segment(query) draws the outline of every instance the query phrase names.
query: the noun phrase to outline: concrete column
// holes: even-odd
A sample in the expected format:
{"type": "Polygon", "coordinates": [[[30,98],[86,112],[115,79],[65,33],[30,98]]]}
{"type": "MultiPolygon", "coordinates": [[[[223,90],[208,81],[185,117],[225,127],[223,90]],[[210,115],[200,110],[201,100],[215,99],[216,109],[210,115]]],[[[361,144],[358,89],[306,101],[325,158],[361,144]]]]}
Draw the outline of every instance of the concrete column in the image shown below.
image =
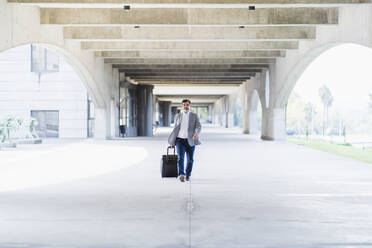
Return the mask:
{"type": "Polygon", "coordinates": [[[212,106],[212,123],[215,124],[216,124],[216,118],[215,120],[216,116],[215,118],[216,114],[216,110],[215,105],[214,103],[212,106]]]}
{"type": "Polygon", "coordinates": [[[286,113],[285,109],[281,108],[265,108],[261,111],[263,111],[262,124],[262,133],[261,138],[264,140],[285,140],[286,135],[285,130],[286,113]]]}
{"type": "Polygon", "coordinates": [[[106,103],[107,108],[106,111],[106,129],[107,127],[106,136],[108,138],[113,138],[119,136],[119,119],[118,115],[119,93],[119,73],[117,69],[113,69],[111,64],[103,64],[103,61],[100,61],[105,69],[101,72],[97,72],[105,83],[106,87],[105,91],[106,103]]]}
{"type": "Polygon", "coordinates": [[[249,120],[248,115],[248,95],[247,82],[245,82],[242,84],[241,91],[241,103],[242,107],[243,123],[243,134],[247,134],[249,133],[248,128],[249,127],[248,120],[249,120]]]}
{"type": "Polygon", "coordinates": [[[213,123],[213,105],[209,105],[208,108],[208,122],[213,123]]]}
{"type": "Polygon", "coordinates": [[[223,100],[223,105],[224,121],[224,127],[227,128],[229,127],[229,96],[225,96],[223,100]]]}
{"type": "Polygon", "coordinates": [[[172,103],[171,101],[167,101],[165,104],[164,109],[164,113],[163,118],[165,122],[164,121],[164,126],[169,127],[171,123],[171,103],[172,103]]]}
{"type": "Polygon", "coordinates": [[[161,126],[165,127],[169,127],[171,123],[171,101],[159,101],[159,112],[161,116],[160,123],[161,126]]]}
{"type": "Polygon", "coordinates": [[[247,109],[243,109],[243,134],[249,134],[249,113],[247,109]]]}
{"type": "Polygon", "coordinates": [[[177,114],[177,108],[178,107],[174,106],[172,107],[171,108],[171,123],[174,123],[174,119],[176,114],[177,114]]]}
{"type": "Polygon", "coordinates": [[[95,108],[94,111],[95,120],[94,123],[94,138],[97,139],[105,139],[107,136],[107,128],[106,109],[104,108],[95,108]]]}
{"type": "Polygon", "coordinates": [[[243,133],[246,134],[257,134],[258,130],[258,120],[257,111],[252,111],[254,110],[248,111],[250,110],[245,110],[243,113],[243,133]]]}
{"type": "Polygon", "coordinates": [[[115,132],[117,128],[116,129],[117,124],[116,121],[117,117],[115,107],[116,109],[115,98],[111,98],[110,103],[110,133],[109,137],[114,137],[116,136],[116,132],[115,132]]]}
{"type": "Polygon", "coordinates": [[[112,116],[113,122],[113,127],[112,136],[119,137],[120,135],[120,130],[119,126],[120,126],[119,120],[120,122],[119,111],[120,97],[119,99],[120,92],[119,94],[120,88],[119,71],[118,69],[114,69],[112,70],[113,76],[113,80],[112,95],[112,99],[113,103],[112,110],[113,118],[112,116]]]}
{"type": "Polygon", "coordinates": [[[229,95],[226,95],[223,99],[223,123],[225,128],[229,128],[234,126],[234,118],[233,107],[234,103],[232,102],[231,102],[234,98],[229,95]]]}
{"type": "Polygon", "coordinates": [[[151,136],[153,135],[152,131],[152,127],[153,121],[152,122],[153,112],[153,90],[154,86],[152,85],[139,85],[137,89],[137,120],[138,118],[137,127],[137,132],[138,136],[151,136]]]}
{"type": "Polygon", "coordinates": [[[153,113],[152,118],[153,124],[157,123],[155,122],[158,121],[158,102],[157,98],[153,96],[152,103],[153,113]]]}
{"type": "Polygon", "coordinates": [[[258,120],[257,111],[249,111],[248,114],[248,130],[247,130],[249,134],[257,134],[258,132],[258,120]]]}
{"type": "Polygon", "coordinates": [[[277,100],[279,96],[278,91],[276,87],[278,82],[276,76],[278,72],[274,65],[270,65],[269,70],[264,73],[262,79],[261,83],[261,87],[257,93],[262,95],[263,102],[262,115],[262,129],[261,138],[264,140],[285,140],[286,134],[286,114],[285,107],[277,104],[278,102],[277,100]]]}
{"type": "Polygon", "coordinates": [[[234,126],[234,113],[228,112],[227,115],[227,128],[235,127],[234,126]]]}
{"type": "Polygon", "coordinates": [[[224,117],[223,110],[223,100],[224,98],[222,97],[215,102],[214,107],[215,111],[214,109],[215,114],[214,116],[215,118],[214,123],[222,127],[224,122],[223,121],[223,115],[224,117]]]}
{"type": "Polygon", "coordinates": [[[224,109],[223,98],[222,98],[218,106],[218,122],[221,127],[224,126],[224,109]]]}
{"type": "Polygon", "coordinates": [[[246,134],[257,134],[258,130],[258,123],[257,108],[259,103],[260,105],[259,96],[257,92],[257,89],[254,88],[263,80],[259,78],[257,79],[251,80],[243,84],[241,98],[242,96],[243,118],[243,133],[246,134]]]}
{"type": "Polygon", "coordinates": [[[208,105],[207,108],[207,123],[211,122],[212,118],[211,111],[211,105],[208,105]]]}

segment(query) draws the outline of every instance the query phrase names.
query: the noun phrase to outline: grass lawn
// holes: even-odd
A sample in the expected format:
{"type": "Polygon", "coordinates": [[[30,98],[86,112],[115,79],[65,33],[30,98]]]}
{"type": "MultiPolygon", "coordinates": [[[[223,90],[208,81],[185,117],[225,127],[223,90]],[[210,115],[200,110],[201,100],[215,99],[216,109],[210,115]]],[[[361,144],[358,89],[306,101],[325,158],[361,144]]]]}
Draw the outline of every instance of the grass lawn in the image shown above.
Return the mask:
{"type": "Polygon", "coordinates": [[[372,149],[362,149],[354,147],[347,145],[332,143],[322,140],[310,140],[309,138],[308,142],[305,138],[289,137],[287,137],[287,142],[296,144],[327,152],[342,156],[347,157],[365,162],[370,163],[372,164],[372,149]]]}

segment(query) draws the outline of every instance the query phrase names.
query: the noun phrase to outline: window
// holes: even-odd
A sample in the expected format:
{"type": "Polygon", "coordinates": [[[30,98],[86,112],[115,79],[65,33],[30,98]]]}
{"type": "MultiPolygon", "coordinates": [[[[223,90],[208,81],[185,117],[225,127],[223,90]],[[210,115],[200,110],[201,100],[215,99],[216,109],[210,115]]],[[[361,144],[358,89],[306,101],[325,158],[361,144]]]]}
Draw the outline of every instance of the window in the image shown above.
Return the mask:
{"type": "Polygon", "coordinates": [[[120,112],[120,125],[127,125],[127,106],[128,94],[128,90],[129,89],[120,87],[120,108],[119,106],[120,112]]]}
{"type": "Polygon", "coordinates": [[[59,70],[59,59],[58,55],[57,55],[45,48],[39,46],[31,45],[31,72],[41,73],[44,72],[58,72],[59,70]]]}
{"type": "Polygon", "coordinates": [[[87,100],[88,98],[87,103],[88,113],[87,124],[88,128],[87,129],[87,136],[90,137],[94,137],[94,121],[95,117],[94,112],[94,106],[93,102],[88,94],[87,100]]]}
{"type": "Polygon", "coordinates": [[[137,125],[137,104],[136,97],[137,91],[136,89],[120,88],[120,125],[125,125],[128,127],[136,127],[137,125]]]}
{"type": "Polygon", "coordinates": [[[137,90],[135,89],[128,89],[127,111],[127,123],[128,127],[137,127],[137,90]]]}
{"type": "Polygon", "coordinates": [[[38,135],[43,138],[54,137],[59,137],[59,111],[51,110],[32,110],[31,113],[31,117],[37,118],[36,119],[38,123],[38,124],[35,129],[38,135]]]}

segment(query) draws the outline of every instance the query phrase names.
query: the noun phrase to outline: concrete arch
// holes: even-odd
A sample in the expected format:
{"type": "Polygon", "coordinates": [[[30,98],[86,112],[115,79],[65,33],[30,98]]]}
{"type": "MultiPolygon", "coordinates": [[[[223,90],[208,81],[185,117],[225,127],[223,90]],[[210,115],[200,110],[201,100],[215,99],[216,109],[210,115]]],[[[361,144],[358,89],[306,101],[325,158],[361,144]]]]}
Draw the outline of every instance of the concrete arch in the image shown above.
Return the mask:
{"type": "MultiPolygon", "coordinates": [[[[297,50],[287,51],[285,58],[277,58],[275,64],[270,64],[268,69],[270,73],[270,98],[269,107],[263,109],[262,127],[262,139],[269,140],[285,140],[286,134],[286,113],[285,109],[289,96],[297,81],[306,68],[314,59],[327,50],[335,46],[348,43],[362,45],[368,47],[372,46],[372,27],[371,23],[372,17],[372,5],[339,5],[339,11],[338,22],[337,26],[321,25],[316,27],[316,39],[309,41],[301,41],[297,50]]],[[[262,94],[260,87],[259,94],[262,94]]]]}
{"type": "Polygon", "coordinates": [[[346,42],[339,42],[337,43],[331,43],[320,46],[315,48],[310,51],[296,63],[296,65],[286,78],[284,85],[282,89],[281,94],[279,94],[277,99],[276,106],[285,107],[292,92],[296,84],[301,76],[310,65],[315,60],[327,51],[338,46],[348,44],[352,44],[362,46],[367,48],[371,48],[362,44],[346,42]]]}
{"type": "Polygon", "coordinates": [[[257,134],[259,129],[258,120],[261,119],[262,121],[262,112],[260,117],[258,115],[258,106],[260,106],[261,112],[264,107],[264,101],[261,99],[265,99],[264,92],[259,86],[262,81],[262,78],[258,78],[244,83],[242,89],[242,96],[243,113],[243,133],[248,134],[257,134]]]}
{"type": "Polygon", "coordinates": [[[316,33],[316,39],[312,41],[300,43],[298,50],[292,51],[288,51],[285,58],[276,60],[275,66],[269,68],[270,72],[271,85],[270,90],[273,94],[270,94],[270,107],[272,110],[277,109],[282,109],[280,115],[283,115],[286,103],[291,91],[298,79],[310,63],[321,54],[329,49],[342,44],[355,44],[370,47],[372,46],[372,28],[371,24],[372,16],[372,5],[356,5],[352,6],[346,5],[339,5],[339,14],[337,26],[317,26],[316,33]]]}
{"type": "Polygon", "coordinates": [[[86,88],[93,101],[96,106],[100,107],[104,107],[105,103],[102,98],[98,93],[98,89],[96,87],[96,83],[93,77],[86,67],[85,67],[83,63],[71,53],[65,49],[60,47],[53,44],[44,43],[36,42],[35,43],[29,42],[18,44],[10,47],[4,48],[0,50],[0,53],[20,46],[29,45],[34,44],[48,49],[52,51],[58,55],[63,57],[71,66],[78,75],[86,88]]]}
{"type": "Polygon", "coordinates": [[[255,88],[252,92],[250,99],[250,106],[251,106],[248,113],[249,115],[249,133],[252,134],[257,134],[260,128],[258,119],[263,119],[262,118],[262,109],[264,108],[264,104],[261,100],[258,92],[255,88]],[[258,108],[260,105],[261,113],[258,112],[258,108]],[[261,114],[261,118],[260,118],[259,114],[261,114]]]}
{"type": "Polygon", "coordinates": [[[250,106],[249,111],[257,111],[258,105],[259,102],[263,108],[261,101],[260,100],[260,99],[257,89],[254,89],[252,92],[250,98],[249,96],[250,102],[248,106],[250,106]]]}
{"type": "Polygon", "coordinates": [[[76,72],[81,78],[92,98],[94,103],[97,108],[104,108],[108,105],[105,96],[108,95],[108,90],[104,83],[104,74],[103,70],[104,66],[103,59],[99,59],[95,58],[93,53],[89,51],[82,51],[80,43],[69,40],[65,40],[62,26],[46,26],[40,24],[40,7],[32,5],[28,6],[14,4],[10,4],[6,1],[0,1],[0,20],[2,27],[0,30],[0,52],[22,45],[33,44],[37,44],[48,48],[57,54],[64,57],[69,64],[74,68],[76,72]]]}
{"type": "Polygon", "coordinates": [[[301,58],[300,58],[298,62],[292,70],[287,76],[283,85],[284,85],[281,92],[278,96],[276,100],[276,106],[285,107],[292,92],[298,80],[311,63],[322,54],[328,50],[340,45],[344,44],[346,43],[329,43],[331,44],[326,44],[322,46],[314,48],[301,58]]]}
{"type": "Polygon", "coordinates": [[[234,103],[234,126],[241,126],[242,121],[243,109],[241,97],[238,93],[238,95],[236,95],[234,103]]]}

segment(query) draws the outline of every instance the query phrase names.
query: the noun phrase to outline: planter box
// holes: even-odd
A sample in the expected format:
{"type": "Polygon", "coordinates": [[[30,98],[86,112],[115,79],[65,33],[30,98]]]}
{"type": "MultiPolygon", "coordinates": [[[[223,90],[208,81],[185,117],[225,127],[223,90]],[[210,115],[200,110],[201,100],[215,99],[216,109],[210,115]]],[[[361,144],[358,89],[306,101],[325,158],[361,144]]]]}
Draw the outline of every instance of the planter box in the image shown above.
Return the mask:
{"type": "Polygon", "coordinates": [[[16,143],[21,144],[40,144],[42,143],[42,139],[20,139],[16,141],[18,142],[16,143]]]}
{"type": "Polygon", "coordinates": [[[0,146],[3,148],[16,148],[17,146],[18,145],[14,142],[10,142],[12,143],[0,143],[0,146]]]}

